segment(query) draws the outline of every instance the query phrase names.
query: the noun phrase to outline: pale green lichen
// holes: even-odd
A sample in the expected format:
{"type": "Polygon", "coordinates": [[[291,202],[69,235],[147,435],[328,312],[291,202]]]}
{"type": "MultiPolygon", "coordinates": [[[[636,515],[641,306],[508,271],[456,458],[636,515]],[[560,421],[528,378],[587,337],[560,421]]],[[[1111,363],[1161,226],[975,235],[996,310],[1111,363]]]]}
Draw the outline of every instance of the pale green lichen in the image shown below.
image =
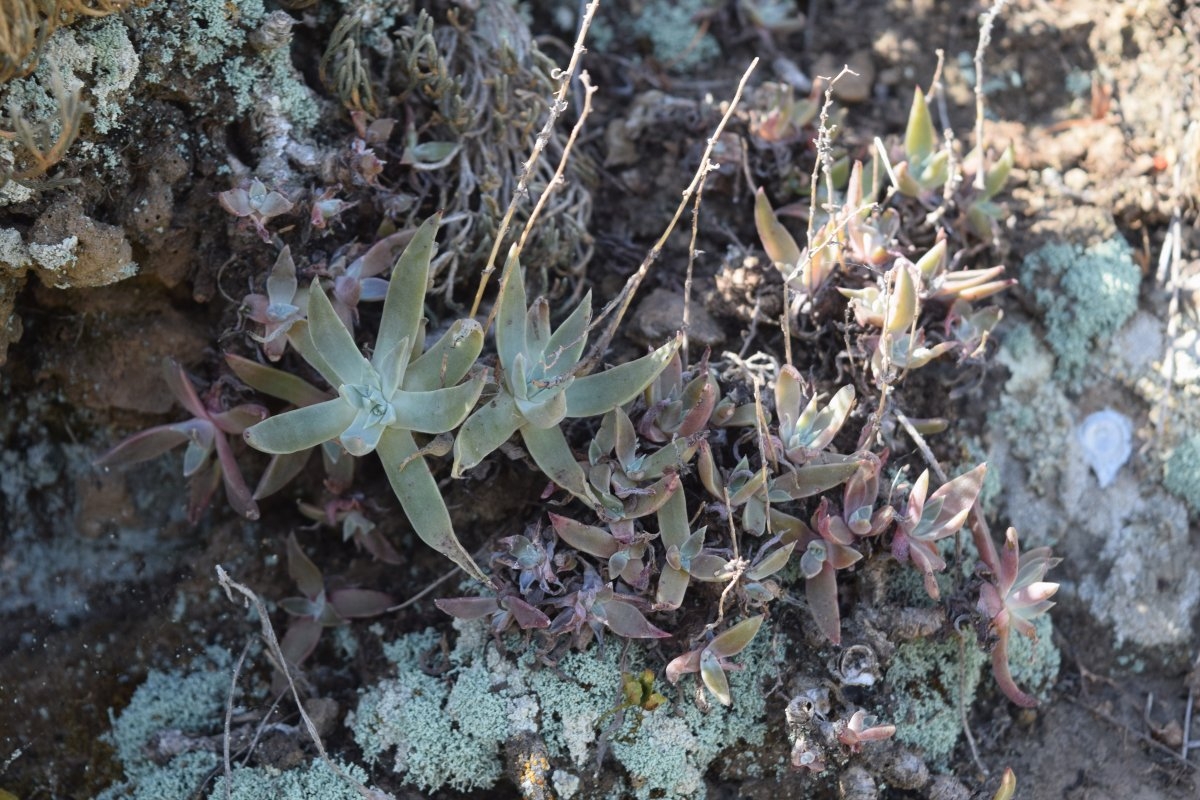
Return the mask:
{"type": "Polygon", "coordinates": [[[1164,468],[1163,485],[1171,492],[1186,502],[1192,513],[1200,515],[1200,435],[1192,435],[1175,448],[1167,460],[1164,468]]]}
{"type": "MultiPolygon", "coordinates": [[[[209,800],[290,800],[361,800],[361,796],[355,786],[343,777],[334,772],[323,760],[315,759],[305,767],[283,771],[272,768],[234,768],[231,775],[230,792],[226,793],[225,779],[223,775],[214,780],[214,789],[207,795],[209,800]]],[[[366,773],[359,767],[338,762],[338,766],[346,775],[360,783],[365,783],[367,779],[366,773]]]]}
{"type": "MultiPolygon", "coordinates": [[[[700,713],[683,689],[656,685],[668,698],[668,704],[651,712],[628,709],[619,725],[612,711],[618,702],[621,673],[643,669],[636,647],[622,654],[613,645],[567,654],[554,669],[540,668],[528,654],[519,658],[502,655],[478,631],[478,624],[457,624],[463,634],[449,656],[449,670],[435,677],[419,669],[420,658],[435,648],[440,637],[431,632],[409,635],[384,649],[397,666],[398,676],[365,692],[349,723],[367,758],[376,763],[387,750],[396,749],[394,768],[408,782],[427,792],[444,785],[463,790],[488,788],[501,776],[501,746],[517,732],[537,731],[554,763],[582,771],[594,769],[599,739],[605,737],[609,754],[625,771],[624,796],[640,798],[704,798],[704,774],[717,755],[733,746],[761,744],[766,733],[764,679],[775,675],[781,658],[762,633],[738,659],[746,669],[729,673],[734,705],[700,713]]],[[[578,777],[560,768],[554,778],[565,795],[579,791],[578,777]]]]}
{"type": "Polygon", "coordinates": [[[898,741],[921,749],[929,762],[935,766],[946,766],[962,731],[959,707],[960,692],[968,709],[973,702],[987,657],[978,646],[974,633],[965,630],[962,642],[953,637],[939,641],[925,639],[910,641],[899,646],[887,669],[884,683],[891,690],[892,700],[886,709],[897,728],[895,737],[898,741]]]}
{"type": "Polygon", "coordinates": [[[125,772],[125,782],[110,787],[99,795],[98,800],[183,800],[190,797],[209,772],[219,764],[217,753],[189,752],[176,757],[166,765],[156,764],[148,755],[146,745],[154,734],[167,729],[176,729],[186,733],[212,734],[219,730],[222,708],[228,688],[232,659],[227,651],[213,646],[186,671],[151,671],[133,695],[128,706],[112,720],[112,730],[102,738],[114,747],[125,772]]]}
{"type": "Polygon", "coordinates": [[[678,2],[663,0],[651,0],[631,22],[634,36],[649,39],[654,56],[658,61],[674,70],[683,72],[701,65],[711,64],[720,59],[721,53],[718,43],[709,33],[701,31],[696,20],[698,14],[709,9],[712,5],[704,0],[685,0],[678,2]]]}
{"type": "Polygon", "coordinates": [[[1033,620],[1037,640],[1018,634],[1011,635],[1009,642],[1009,666],[1014,680],[1023,691],[1040,700],[1048,700],[1048,693],[1057,679],[1061,664],[1061,654],[1053,642],[1053,627],[1050,615],[1043,615],[1033,620]]]}
{"type": "Polygon", "coordinates": [[[1031,287],[1034,298],[1045,313],[1047,341],[1057,357],[1057,371],[1065,383],[1078,387],[1083,381],[1090,358],[1136,311],[1141,274],[1132,258],[1132,251],[1122,238],[1114,237],[1086,249],[1070,244],[1050,243],[1031,253],[1023,263],[1022,284],[1031,287]]]}

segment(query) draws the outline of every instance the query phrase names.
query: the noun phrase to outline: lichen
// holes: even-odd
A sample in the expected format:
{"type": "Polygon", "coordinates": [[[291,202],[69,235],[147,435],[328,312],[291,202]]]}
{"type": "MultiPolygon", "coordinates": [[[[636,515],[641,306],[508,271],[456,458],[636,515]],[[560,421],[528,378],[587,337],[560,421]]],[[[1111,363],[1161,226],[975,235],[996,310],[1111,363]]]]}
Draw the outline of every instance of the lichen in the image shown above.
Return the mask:
{"type": "Polygon", "coordinates": [[[1193,514],[1200,515],[1200,435],[1193,435],[1185,440],[1172,451],[1164,466],[1163,485],[1172,493],[1186,502],[1193,514]]]}
{"type": "Polygon", "coordinates": [[[1057,372],[1067,385],[1079,387],[1085,379],[1086,368],[1092,356],[1136,311],[1141,274],[1132,258],[1132,252],[1122,238],[1114,237],[1086,249],[1071,244],[1050,243],[1031,253],[1023,263],[1022,284],[1032,287],[1033,297],[1044,312],[1048,343],[1057,357],[1057,372]]]}
{"type": "Polygon", "coordinates": [[[1033,620],[1037,640],[1018,634],[1011,635],[1009,642],[1009,665],[1014,680],[1021,689],[1039,700],[1047,699],[1049,691],[1056,681],[1061,665],[1061,654],[1053,642],[1053,627],[1050,615],[1043,615],[1033,620]]]}
{"type": "MultiPolygon", "coordinates": [[[[315,759],[305,767],[283,771],[272,768],[235,768],[231,775],[230,793],[226,793],[225,779],[222,775],[213,781],[214,788],[208,795],[208,800],[310,800],[360,800],[361,796],[356,787],[333,771],[323,760],[315,759]]],[[[364,771],[356,766],[338,762],[338,767],[348,776],[362,783],[366,782],[367,777],[364,771]]]]}
{"type": "Polygon", "coordinates": [[[700,65],[713,63],[720,58],[720,48],[717,42],[710,34],[701,31],[695,19],[698,13],[707,10],[711,5],[704,0],[686,0],[682,2],[665,2],[661,0],[651,0],[632,21],[633,35],[649,39],[655,59],[675,70],[686,71],[700,65]]]}
{"type": "Polygon", "coordinates": [[[954,638],[937,641],[925,639],[911,641],[900,645],[887,668],[885,684],[892,691],[892,701],[886,709],[897,728],[895,738],[900,742],[920,748],[933,766],[945,766],[958,741],[961,730],[959,707],[960,690],[967,708],[972,704],[980,682],[982,668],[987,658],[979,646],[973,632],[964,631],[962,642],[954,638]]]}
{"type": "Polygon", "coordinates": [[[577,773],[594,770],[599,739],[604,736],[609,754],[627,773],[626,796],[641,798],[703,798],[705,789],[703,775],[719,753],[738,744],[761,744],[765,735],[764,677],[775,674],[779,657],[762,634],[738,659],[746,669],[729,673],[735,705],[699,712],[682,688],[661,687],[669,702],[651,713],[629,708],[621,721],[612,713],[618,701],[621,671],[642,670],[640,649],[631,647],[622,655],[612,644],[566,655],[553,670],[535,665],[531,656],[503,655],[475,630],[478,624],[456,624],[463,633],[449,656],[449,670],[440,676],[429,675],[418,667],[423,654],[435,648],[439,638],[435,633],[411,634],[384,649],[397,668],[397,677],[366,691],[348,723],[368,760],[375,764],[386,751],[396,749],[394,769],[424,792],[446,785],[461,790],[489,788],[501,775],[500,749],[514,733],[537,730],[558,770],[554,779],[564,793],[579,791],[577,773]]]}

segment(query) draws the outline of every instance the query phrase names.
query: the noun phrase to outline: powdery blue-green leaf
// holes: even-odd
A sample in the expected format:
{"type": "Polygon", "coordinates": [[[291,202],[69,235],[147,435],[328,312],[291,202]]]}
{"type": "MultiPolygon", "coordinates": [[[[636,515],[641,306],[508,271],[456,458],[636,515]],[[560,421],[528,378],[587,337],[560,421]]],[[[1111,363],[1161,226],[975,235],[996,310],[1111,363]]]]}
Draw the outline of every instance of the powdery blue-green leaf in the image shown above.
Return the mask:
{"type": "Polygon", "coordinates": [[[495,325],[495,337],[498,356],[501,364],[505,370],[511,370],[516,356],[527,352],[526,333],[526,318],[527,310],[524,277],[514,246],[507,257],[502,276],[495,325]]]}
{"type": "Polygon", "coordinates": [[[375,350],[377,354],[390,353],[401,340],[406,339],[414,343],[419,339],[423,316],[424,300],[427,288],[430,264],[436,244],[435,240],[441,214],[435,214],[420,226],[396,263],[391,276],[387,295],[384,304],[375,350]]]}
{"type": "Polygon", "coordinates": [[[275,455],[271,460],[261,476],[252,496],[254,500],[260,500],[273,495],[289,483],[302,472],[314,451],[310,448],[293,453],[275,455]]]}
{"type": "Polygon", "coordinates": [[[411,391],[427,391],[453,385],[463,378],[475,363],[482,349],[484,338],[482,327],[475,320],[461,319],[454,322],[446,332],[426,351],[411,361],[405,374],[404,388],[411,391]]]}
{"type": "Polygon", "coordinates": [[[858,460],[849,460],[842,462],[835,462],[823,464],[810,464],[779,476],[772,484],[773,489],[781,491],[794,500],[816,495],[843,483],[851,477],[858,467],[858,460]]]}
{"type": "Polygon", "coordinates": [[[577,378],[566,391],[567,407],[567,416],[573,418],[599,416],[611,409],[628,403],[643,391],[661,373],[681,344],[681,337],[676,338],[647,355],[600,373],[577,378]]]}
{"type": "Polygon", "coordinates": [[[662,609],[669,610],[677,608],[682,604],[688,586],[690,582],[690,577],[687,571],[665,564],[659,577],[656,594],[656,605],[662,609]]]}
{"type": "Polygon", "coordinates": [[[293,453],[307,449],[336,438],[354,421],[356,410],[339,398],[271,417],[247,429],[244,435],[246,440],[251,446],[260,451],[275,454],[293,453]]]}
{"type": "Polygon", "coordinates": [[[463,471],[474,467],[506,441],[517,431],[523,421],[510,394],[501,392],[481,406],[464,422],[455,439],[452,473],[453,477],[460,477],[463,471]]]}
{"type": "Polygon", "coordinates": [[[836,572],[831,564],[827,563],[818,573],[806,581],[806,596],[812,616],[821,630],[833,644],[840,645],[840,616],[837,599],[836,572]]]}
{"type": "Polygon", "coordinates": [[[758,581],[770,576],[781,570],[787,563],[794,549],[796,543],[792,542],[784,546],[777,548],[769,555],[747,571],[746,576],[752,580],[758,581]]]}
{"type": "Polygon", "coordinates": [[[306,329],[314,347],[333,374],[324,376],[336,386],[361,383],[365,374],[371,369],[369,362],[362,356],[350,332],[342,322],[320,286],[314,282],[309,291],[308,312],[309,323],[306,329]]]}
{"type": "Polygon", "coordinates": [[[407,430],[422,433],[435,434],[448,432],[459,426],[473,409],[482,391],[485,382],[483,374],[456,386],[424,392],[397,392],[391,400],[396,413],[395,426],[407,430]]]}
{"type": "Polygon", "coordinates": [[[266,394],[297,406],[312,405],[330,399],[329,394],[318,389],[303,379],[291,373],[275,368],[232,354],[226,354],[224,359],[237,376],[250,387],[266,394]]]}
{"type": "Polygon", "coordinates": [[[423,457],[417,455],[418,449],[410,433],[397,429],[389,429],[381,438],[377,450],[391,485],[416,533],[424,542],[456,563],[469,575],[487,585],[488,579],[456,537],[450,518],[436,481],[433,477],[423,457]]]}
{"type": "Polygon", "coordinates": [[[561,429],[556,426],[545,429],[539,429],[524,425],[520,430],[527,450],[539,468],[550,480],[573,495],[594,506],[601,505],[591,490],[585,474],[574,456],[561,429]]]}
{"type": "Polygon", "coordinates": [[[547,375],[560,376],[573,369],[582,356],[587,340],[587,327],[591,319],[591,292],[589,291],[579,304],[554,332],[546,344],[545,353],[547,375]]]}
{"type": "Polygon", "coordinates": [[[603,620],[607,627],[615,633],[626,638],[670,638],[670,634],[652,625],[634,605],[625,601],[617,599],[610,599],[596,605],[603,605],[603,620]]]}

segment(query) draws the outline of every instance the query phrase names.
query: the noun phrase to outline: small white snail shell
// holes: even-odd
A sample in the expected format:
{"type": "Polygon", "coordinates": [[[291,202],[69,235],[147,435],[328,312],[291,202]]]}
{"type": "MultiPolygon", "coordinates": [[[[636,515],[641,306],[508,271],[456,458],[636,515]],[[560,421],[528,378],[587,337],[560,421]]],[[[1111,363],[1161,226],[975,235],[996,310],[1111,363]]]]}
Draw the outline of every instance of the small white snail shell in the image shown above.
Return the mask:
{"type": "Polygon", "coordinates": [[[1096,474],[1100,487],[1104,488],[1112,483],[1121,467],[1127,462],[1132,452],[1132,424],[1127,417],[1109,408],[1089,415],[1077,429],[1077,437],[1086,460],[1096,474]]]}

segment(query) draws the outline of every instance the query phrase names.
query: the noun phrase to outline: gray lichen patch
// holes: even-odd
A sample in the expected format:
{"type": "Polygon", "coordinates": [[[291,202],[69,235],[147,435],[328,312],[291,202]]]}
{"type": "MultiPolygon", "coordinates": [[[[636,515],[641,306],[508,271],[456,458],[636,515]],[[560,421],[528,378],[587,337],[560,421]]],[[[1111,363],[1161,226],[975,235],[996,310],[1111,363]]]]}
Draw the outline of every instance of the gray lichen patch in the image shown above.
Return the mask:
{"type": "Polygon", "coordinates": [[[715,706],[704,714],[692,702],[688,691],[661,686],[670,702],[654,710],[628,709],[617,716],[622,673],[643,669],[633,648],[621,656],[614,646],[566,655],[555,668],[537,667],[530,656],[504,656],[470,624],[455,623],[463,633],[449,656],[449,670],[436,676],[420,669],[420,658],[440,640],[434,632],[408,635],[385,649],[398,674],[367,691],[348,721],[369,762],[378,763],[390,754],[392,767],[410,784],[426,792],[445,786],[465,791],[493,786],[502,773],[501,751],[515,736],[535,733],[544,742],[552,762],[555,783],[590,796],[594,794],[598,749],[603,741],[609,761],[620,764],[622,796],[642,798],[704,798],[704,773],[716,757],[733,746],[761,744],[766,734],[764,681],[776,671],[776,656],[762,635],[738,658],[747,668],[730,674],[734,707],[715,706]]]}

